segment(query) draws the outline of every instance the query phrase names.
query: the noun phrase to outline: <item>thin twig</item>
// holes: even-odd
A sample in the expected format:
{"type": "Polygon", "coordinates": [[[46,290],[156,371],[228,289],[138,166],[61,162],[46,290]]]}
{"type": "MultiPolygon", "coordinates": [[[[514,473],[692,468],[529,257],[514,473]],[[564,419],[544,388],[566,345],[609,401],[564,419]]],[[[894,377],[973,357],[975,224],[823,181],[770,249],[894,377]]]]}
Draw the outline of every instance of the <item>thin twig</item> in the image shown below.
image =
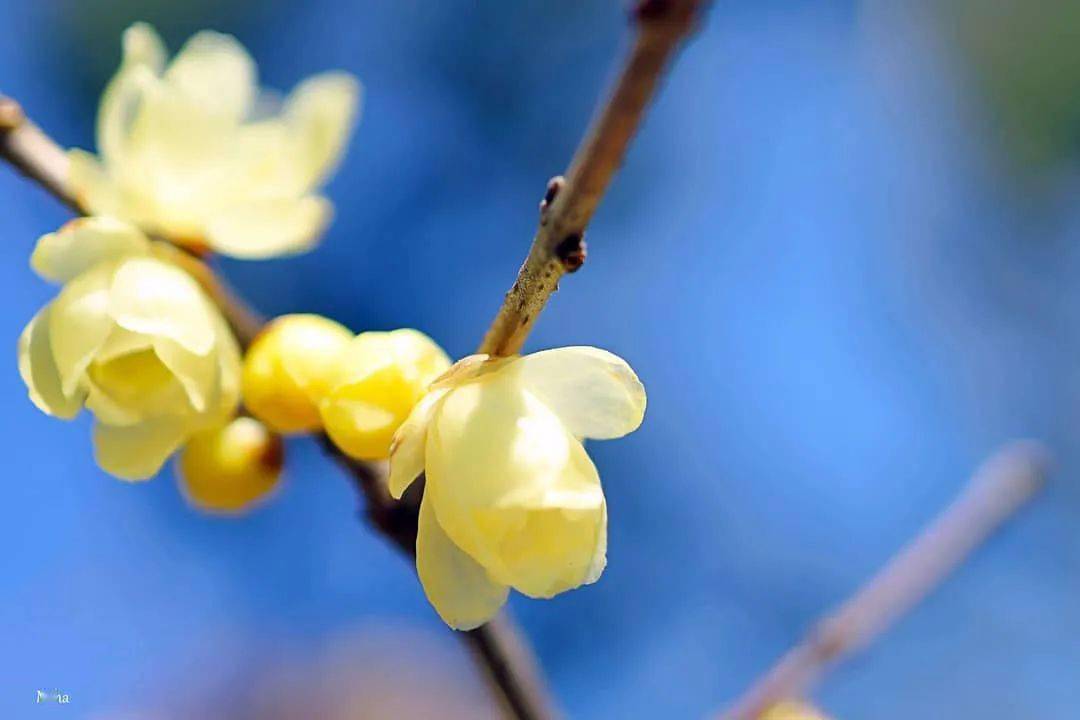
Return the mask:
{"type": "Polygon", "coordinates": [[[576,152],[565,175],[551,180],[541,206],[539,225],[529,253],[477,352],[500,356],[512,355],[520,351],[537,318],[564,274],[574,272],[583,264],[586,255],[585,230],[615,173],[619,168],[664,70],[685,38],[692,32],[705,4],[704,0],[644,0],[637,4],[632,14],[637,30],[632,48],[608,99],[601,107],[576,152]]]}
{"type": "Polygon", "coordinates": [[[77,214],[84,214],[76,198],[69,190],[67,180],[69,163],[66,152],[26,117],[20,105],[10,98],[0,96],[0,156],[25,176],[46,190],[77,214]]]}
{"type": "Polygon", "coordinates": [[[804,696],[812,685],[833,665],[868,645],[945,580],[975,549],[1038,492],[1044,482],[1050,464],[1048,451],[1039,443],[1024,441],[1010,444],[1000,449],[980,467],[962,494],[927,528],[833,614],[820,621],[802,642],[787,653],[720,717],[724,720],[754,720],[776,702],[804,696]]]}
{"type": "MultiPolygon", "coordinates": [[[[470,632],[459,634],[480,667],[496,700],[509,716],[526,720],[546,718],[553,715],[537,665],[520,633],[508,617],[502,617],[470,632]]],[[[68,188],[68,158],[60,146],[25,117],[19,105],[9,98],[0,98],[0,156],[79,215],[86,213],[68,188]]],[[[411,556],[415,554],[418,500],[406,503],[394,502],[387,492],[385,463],[363,463],[348,458],[322,434],[317,437],[335,459],[348,470],[365,500],[366,512],[373,526],[411,556]]],[[[242,344],[247,346],[262,326],[262,318],[201,259],[178,249],[174,258],[196,279],[219,306],[242,344]]]]}

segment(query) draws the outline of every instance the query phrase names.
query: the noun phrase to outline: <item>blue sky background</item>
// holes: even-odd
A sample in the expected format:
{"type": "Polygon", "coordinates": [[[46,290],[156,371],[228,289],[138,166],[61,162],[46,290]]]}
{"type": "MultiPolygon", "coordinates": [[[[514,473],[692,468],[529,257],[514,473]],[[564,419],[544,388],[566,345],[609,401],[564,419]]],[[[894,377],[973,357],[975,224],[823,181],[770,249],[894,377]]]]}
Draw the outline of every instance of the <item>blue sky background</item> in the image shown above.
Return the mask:
{"type": "MultiPolygon", "coordinates": [[[[828,676],[814,698],[841,718],[1069,718],[1080,703],[1080,451],[1080,165],[1080,52],[1070,3],[977,2],[825,2],[718,0],[704,28],[678,63],[589,232],[589,262],[558,292],[530,340],[530,349],[588,343],[618,352],[636,368],[650,392],[646,423],[628,439],[591,445],[610,503],[610,564],[600,583],[549,602],[512,600],[562,707],[571,718],[702,717],[736,695],[820,615],[848,595],[958,492],[975,464],[1009,437],[1038,436],[1053,446],[1059,466],[1048,490],[927,602],[865,653],[828,676]]],[[[0,332],[11,351],[0,359],[0,438],[6,463],[0,496],[0,711],[4,717],[302,717],[317,698],[348,696],[354,717],[420,715],[427,694],[442,713],[485,714],[466,657],[426,604],[409,566],[357,520],[357,499],[346,479],[307,440],[290,443],[286,484],[276,501],[241,521],[206,518],[186,508],[169,469],[149,484],[129,485],[108,478],[91,462],[88,419],[62,424],[35,411],[17,375],[14,347],[21,328],[54,291],[28,271],[32,242],[68,217],[53,199],[0,168],[0,332]],[[68,707],[30,708],[38,687],[69,693],[68,707]]],[[[263,83],[283,89],[324,68],[348,68],[366,84],[364,115],[342,168],[329,187],[338,219],[318,250],[298,259],[223,264],[234,283],[267,313],[320,312],[360,330],[418,326],[459,357],[475,347],[527,249],[546,180],[564,167],[627,36],[618,1],[185,2],[0,1],[8,31],[0,48],[0,92],[12,95],[62,144],[91,147],[97,96],[117,63],[121,28],[140,18],[157,24],[172,49],[203,26],[236,34],[258,60],[263,83]]]]}

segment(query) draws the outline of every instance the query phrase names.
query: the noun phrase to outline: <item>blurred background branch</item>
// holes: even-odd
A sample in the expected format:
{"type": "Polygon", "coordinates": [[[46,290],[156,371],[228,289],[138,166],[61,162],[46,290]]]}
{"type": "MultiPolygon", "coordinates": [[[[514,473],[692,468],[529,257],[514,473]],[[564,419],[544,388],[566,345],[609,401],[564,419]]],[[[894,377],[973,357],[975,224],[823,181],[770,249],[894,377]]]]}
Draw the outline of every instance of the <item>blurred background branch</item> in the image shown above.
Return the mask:
{"type": "Polygon", "coordinates": [[[833,614],[818,622],[804,640],[785,655],[721,716],[721,720],[755,720],[776,703],[804,696],[812,684],[832,666],[871,643],[940,584],[986,539],[1030,500],[1043,485],[1050,463],[1049,451],[1036,442],[1016,442],[1000,449],[980,467],[962,494],[927,528],[833,614]]]}

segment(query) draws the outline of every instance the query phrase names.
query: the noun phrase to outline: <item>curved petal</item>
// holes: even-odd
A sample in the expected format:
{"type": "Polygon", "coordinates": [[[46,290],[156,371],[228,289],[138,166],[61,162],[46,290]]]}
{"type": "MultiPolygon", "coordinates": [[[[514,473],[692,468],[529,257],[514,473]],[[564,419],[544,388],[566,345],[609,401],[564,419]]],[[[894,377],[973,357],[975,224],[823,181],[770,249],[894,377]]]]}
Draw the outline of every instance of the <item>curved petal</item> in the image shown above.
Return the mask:
{"type": "Polygon", "coordinates": [[[213,310],[195,280],[178,268],[167,263],[150,257],[132,259],[122,262],[116,271],[111,284],[109,310],[118,325],[133,332],[162,337],[175,341],[194,354],[205,355],[214,347],[215,337],[213,310]]]}
{"type": "Polygon", "coordinates": [[[311,249],[332,217],[332,207],[326,199],[318,196],[307,196],[296,199],[289,198],[256,200],[224,210],[213,217],[207,225],[207,241],[214,250],[237,258],[258,259],[302,252],[311,249]]]}
{"type": "Polygon", "coordinates": [[[146,67],[155,73],[160,73],[164,67],[167,53],[161,38],[150,24],[143,22],[135,22],[124,31],[122,39],[123,55],[123,66],[131,66],[140,65],[146,67]]]}
{"type": "MultiPolygon", "coordinates": [[[[155,83],[164,65],[166,52],[160,38],[151,26],[145,23],[135,23],[123,33],[123,57],[121,66],[104,91],[97,114],[97,144],[99,152],[106,163],[118,162],[123,156],[129,133],[146,91],[155,83]]],[[[93,193],[87,193],[81,181],[91,175],[72,169],[72,181],[78,196],[86,195],[89,202],[79,201],[97,212],[104,211],[94,201],[99,198],[93,193]]]]}
{"type": "Polygon", "coordinates": [[[597,472],[581,445],[542,402],[520,388],[515,374],[499,372],[449,392],[428,428],[425,463],[428,483],[425,495],[432,499],[440,523],[456,544],[488,569],[494,579],[533,597],[548,597],[586,582],[595,575],[595,558],[604,525],[604,499],[597,472]]]}
{"type": "Polygon", "coordinates": [[[241,372],[242,358],[238,343],[230,327],[219,312],[215,317],[215,324],[217,333],[218,383],[217,395],[212,405],[212,414],[222,421],[232,417],[240,401],[241,389],[241,372]]]}
{"type": "MultiPolygon", "coordinates": [[[[112,425],[133,425],[142,419],[142,412],[117,402],[95,379],[93,371],[86,373],[83,382],[88,392],[85,402],[87,409],[91,411],[99,421],[112,425]]],[[[153,338],[126,330],[120,327],[114,326],[105,342],[94,355],[94,363],[105,363],[123,356],[151,349],[153,345],[153,338]]]]}
{"type": "Polygon", "coordinates": [[[99,466],[108,473],[125,480],[145,480],[157,473],[171,454],[177,450],[188,434],[188,429],[183,420],[173,417],[158,417],[125,428],[96,423],[93,432],[95,458],[99,466]]]}
{"type": "Polygon", "coordinates": [[[445,389],[428,392],[413,409],[406,420],[395,433],[390,447],[390,465],[388,481],[388,489],[393,499],[400,499],[406,490],[424,470],[426,444],[428,423],[436,410],[439,402],[447,392],[445,389]]]}
{"type": "Polygon", "coordinates": [[[247,115],[257,94],[255,63],[240,43],[232,36],[210,31],[203,31],[190,38],[175,57],[164,74],[164,80],[209,111],[240,123],[247,115]]]}
{"type": "Polygon", "coordinates": [[[602,512],[600,516],[596,544],[591,562],[582,584],[592,584],[598,580],[606,567],[607,561],[607,548],[608,540],[607,523],[608,519],[607,514],[606,500],[602,506],[602,512]]]}
{"type": "Polygon", "coordinates": [[[430,501],[425,498],[421,504],[416,545],[417,570],[426,596],[439,615],[450,627],[460,630],[468,630],[478,627],[496,615],[507,599],[508,587],[493,581],[485,569],[454,544],[438,523],[430,501]]]}
{"type": "Polygon", "coordinates": [[[523,357],[512,365],[513,371],[519,373],[524,386],[556,413],[570,432],[580,438],[608,439],[620,437],[634,431],[643,421],[646,404],[645,389],[626,361],[611,353],[594,347],[566,347],[539,352],[523,357]]]}
{"type": "Polygon", "coordinates": [[[115,324],[109,312],[110,302],[109,289],[116,267],[116,263],[104,263],[75,278],[66,284],[54,302],[49,317],[49,338],[53,355],[65,395],[72,396],[78,388],[86,370],[109,336],[115,324]]]}
{"type": "Polygon", "coordinates": [[[156,73],[144,65],[124,66],[110,82],[103,93],[98,110],[96,124],[96,138],[99,152],[104,161],[110,165],[123,159],[128,143],[129,133],[148,92],[158,81],[156,73]]]}
{"type": "Polygon", "coordinates": [[[192,352],[179,343],[169,338],[159,336],[154,338],[153,343],[154,352],[166,368],[172,373],[183,388],[192,408],[198,413],[206,412],[218,388],[219,361],[214,353],[200,355],[192,352]]]}
{"type": "Polygon", "coordinates": [[[295,170],[300,176],[300,187],[304,190],[317,186],[333,171],[342,155],[356,119],[360,102],[361,86],[352,75],[342,72],[330,72],[311,77],[296,87],[287,99],[283,113],[295,134],[298,149],[295,170]]]}
{"type": "Polygon", "coordinates": [[[49,317],[52,306],[45,306],[30,322],[21,334],[18,344],[18,366],[20,374],[27,387],[30,399],[41,411],[53,416],[65,419],[72,419],[81,408],[86,393],[78,389],[71,396],[63,394],[60,377],[52,352],[49,336],[49,317]]]}
{"type": "Polygon", "coordinates": [[[70,149],[68,153],[69,164],[68,173],[68,182],[79,206],[96,214],[131,218],[123,200],[124,194],[112,176],[107,173],[105,169],[93,154],[77,149],[70,149]]]}
{"type": "Polygon", "coordinates": [[[33,270],[45,279],[61,283],[71,280],[100,262],[120,259],[125,256],[146,254],[149,250],[149,241],[142,232],[130,224],[107,217],[86,217],[70,221],[57,232],[44,235],[39,239],[31,256],[30,263],[33,270]]]}

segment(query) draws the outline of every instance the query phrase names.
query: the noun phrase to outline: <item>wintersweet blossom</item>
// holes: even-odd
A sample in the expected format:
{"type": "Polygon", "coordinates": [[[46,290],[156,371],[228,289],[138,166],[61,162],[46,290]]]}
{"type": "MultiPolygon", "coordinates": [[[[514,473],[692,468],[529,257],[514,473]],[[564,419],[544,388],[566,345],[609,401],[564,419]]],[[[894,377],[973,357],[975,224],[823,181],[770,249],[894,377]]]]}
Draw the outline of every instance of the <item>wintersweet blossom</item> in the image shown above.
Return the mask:
{"type": "Polygon", "coordinates": [[[431,338],[414,329],[401,329],[389,332],[366,332],[358,335],[338,358],[338,371],[320,407],[324,427],[331,440],[349,456],[366,460],[386,459],[389,455],[393,435],[425,393],[430,383],[445,372],[451,364],[447,355],[431,338]]]}
{"type": "Polygon", "coordinates": [[[188,274],[166,260],[158,245],[128,223],[96,216],[72,221],[57,232],[39,238],[30,264],[41,277],[64,285],[58,296],[33,318],[18,341],[19,370],[34,404],[48,414],[70,420],[85,405],[97,418],[93,433],[96,459],[104,471],[131,480],[150,478],[187,437],[199,430],[221,424],[233,414],[239,399],[240,356],[236,341],[217,308],[188,274]]]}
{"type": "Polygon", "coordinates": [[[225,425],[200,432],[189,439],[180,454],[177,466],[179,485],[189,503],[202,510],[215,513],[235,514],[247,510],[270,494],[277,486],[283,463],[283,444],[280,437],[272,433],[261,423],[251,417],[238,417],[225,425]]]}
{"type": "Polygon", "coordinates": [[[192,37],[170,63],[161,40],[151,26],[138,22],[124,32],[122,65],[103,93],[97,119],[98,156],[79,150],[70,150],[70,182],[81,204],[94,214],[116,216],[178,242],[238,257],[260,258],[304,251],[315,243],[332,215],[331,203],[316,192],[342,156],[357,113],[360,88],[354,77],[342,72],[321,73],[306,80],[281,102],[258,88],[255,63],[234,37],[204,30],[192,37]]]}
{"type": "Polygon", "coordinates": [[[244,360],[242,386],[245,405],[251,413],[275,431],[285,433],[310,432],[322,428],[319,404],[329,391],[332,380],[337,371],[339,358],[354,337],[348,328],[327,318],[312,314],[295,314],[275,318],[258,336],[249,348],[244,360]]]}
{"type": "Polygon", "coordinates": [[[761,715],[760,720],[828,720],[828,718],[813,707],[803,702],[784,701],[773,705],[761,715]]]}
{"type": "Polygon", "coordinates": [[[436,381],[394,436],[388,489],[398,499],[421,472],[426,474],[416,547],[418,573],[428,599],[445,622],[457,629],[472,629],[493,617],[506,600],[510,587],[532,597],[547,598],[598,579],[606,563],[607,511],[599,476],[582,443],[584,438],[605,439],[620,437],[636,429],[644,418],[646,391],[627,362],[610,353],[593,347],[567,347],[514,358],[492,359],[482,355],[465,358],[436,381]]]}

